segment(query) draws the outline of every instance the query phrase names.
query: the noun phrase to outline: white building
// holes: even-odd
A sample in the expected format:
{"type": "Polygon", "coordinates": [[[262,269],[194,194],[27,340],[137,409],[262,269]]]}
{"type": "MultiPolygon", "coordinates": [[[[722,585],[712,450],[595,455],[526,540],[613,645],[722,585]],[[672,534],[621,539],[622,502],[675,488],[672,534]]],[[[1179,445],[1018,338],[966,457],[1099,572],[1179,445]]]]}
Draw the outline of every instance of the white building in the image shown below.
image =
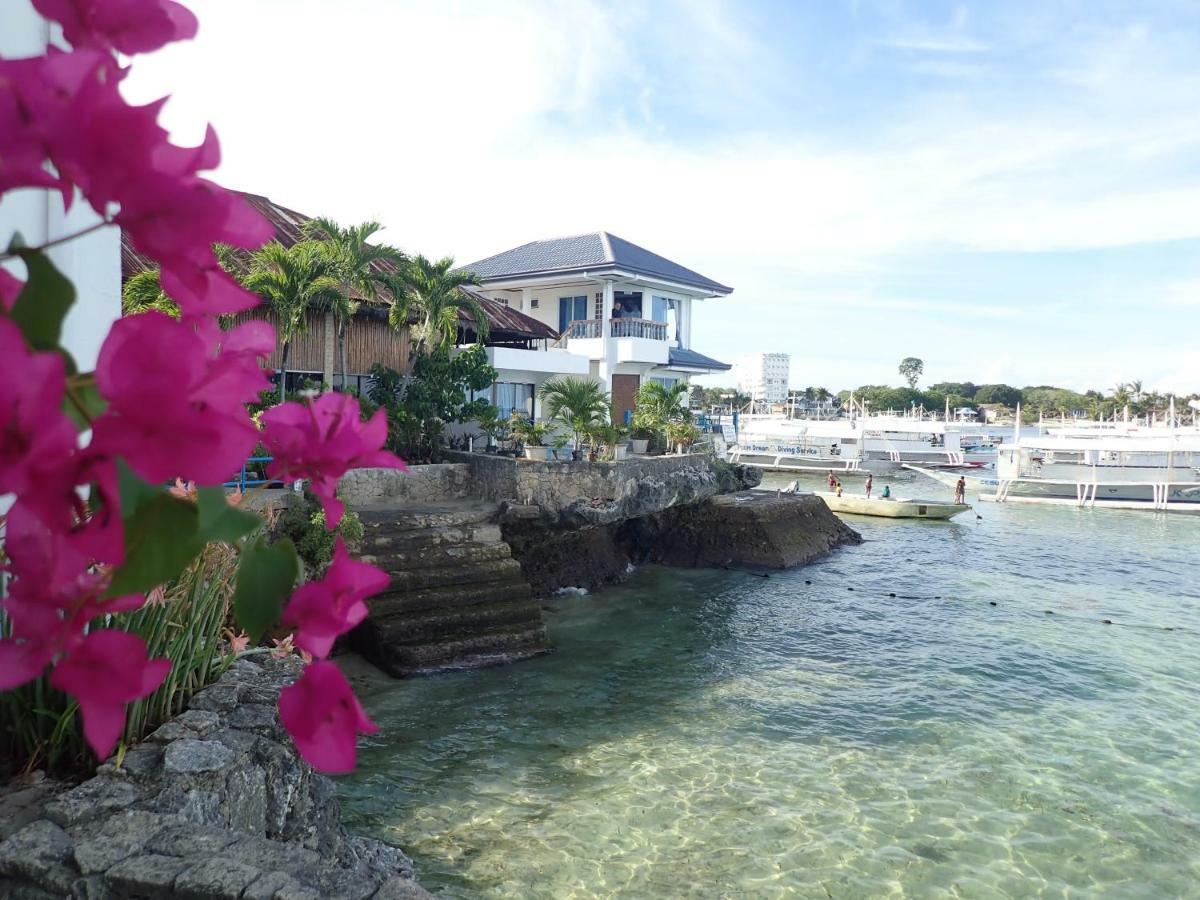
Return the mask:
{"type": "Polygon", "coordinates": [[[632,413],[635,394],[642,383],[652,379],[669,386],[697,375],[729,370],[730,366],[691,349],[693,319],[703,301],[731,294],[732,289],[605,231],[535,242],[462,266],[481,278],[480,293],[550,327],[560,335],[536,348],[487,347],[489,361],[501,373],[496,385],[497,397],[506,401],[519,394],[532,415],[540,415],[536,398],[539,384],[556,375],[591,377],[601,382],[611,394],[614,423],[624,423],[632,413]]]}
{"type": "Polygon", "coordinates": [[[790,369],[790,356],[785,353],[764,353],[760,352],[739,357],[733,364],[733,373],[738,391],[755,401],[769,403],[783,403],[787,400],[790,369]]]}

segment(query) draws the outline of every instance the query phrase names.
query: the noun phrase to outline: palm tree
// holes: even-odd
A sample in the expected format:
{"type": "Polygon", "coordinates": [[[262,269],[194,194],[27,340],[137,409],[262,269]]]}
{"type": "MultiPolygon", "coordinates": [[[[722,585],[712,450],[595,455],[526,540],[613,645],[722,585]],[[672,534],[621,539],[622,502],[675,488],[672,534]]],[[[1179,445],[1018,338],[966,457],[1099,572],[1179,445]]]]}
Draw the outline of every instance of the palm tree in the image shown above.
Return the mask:
{"type": "Polygon", "coordinates": [[[539,391],[549,419],[563,423],[574,434],[576,451],[580,448],[583,435],[604,424],[608,424],[610,415],[609,399],[603,387],[599,382],[589,379],[559,376],[552,378],[543,383],[539,391]]]}
{"type": "Polygon", "coordinates": [[[455,270],[453,259],[448,256],[433,262],[420,254],[409,260],[400,273],[386,282],[395,299],[389,313],[389,323],[397,330],[408,322],[410,314],[418,317],[416,353],[421,356],[429,345],[439,349],[451,346],[458,340],[460,310],[468,313],[474,321],[474,330],[479,340],[486,340],[488,333],[488,322],[485,310],[474,296],[461,289],[465,285],[479,284],[479,279],[473,273],[455,270]]]}
{"type": "MultiPolygon", "coordinates": [[[[383,227],[378,221],[368,221],[352,226],[343,226],[324,216],[306,222],[302,229],[306,238],[328,241],[336,259],[342,284],[343,301],[329,307],[327,313],[337,333],[338,353],[344,388],[348,371],[346,337],[348,326],[358,308],[358,299],[378,302],[388,277],[401,270],[407,261],[407,255],[391,245],[369,243],[370,238],[383,227]]],[[[332,383],[332,372],[328,380],[332,383]]]]}
{"type": "Polygon", "coordinates": [[[635,427],[648,429],[654,431],[661,431],[669,423],[690,422],[693,415],[687,406],[685,398],[689,387],[686,382],[678,382],[669,388],[657,381],[646,381],[638,390],[635,402],[634,423],[635,427]]]}
{"type": "Polygon", "coordinates": [[[336,262],[321,241],[301,241],[286,249],[276,240],[252,252],[243,282],[248,289],[260,295],[276,314],[277,339],[281,345],[279,397],[282,403],[286,392],[286,365],[292,339],[308,330],[310,309],[330,309],[343,299],[340,275],[336,262]]]}
{"type": "Polygon", "coordinates": [[[176,303],[169,298],[161,288],[158,268],[142,270],[130,277],[125,283],[122,289],[122,314],[128,316],[152,310],[164,313],[174,318],[180,318],[180,310],[176,303]]]}

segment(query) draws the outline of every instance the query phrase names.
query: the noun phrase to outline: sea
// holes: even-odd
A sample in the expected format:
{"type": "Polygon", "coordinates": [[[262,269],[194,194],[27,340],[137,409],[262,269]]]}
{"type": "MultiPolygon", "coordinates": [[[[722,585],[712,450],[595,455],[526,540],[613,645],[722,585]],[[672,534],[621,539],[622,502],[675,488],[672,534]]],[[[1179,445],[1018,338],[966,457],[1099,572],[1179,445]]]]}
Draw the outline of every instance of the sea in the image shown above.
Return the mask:
{"type": "MultiPolygon", "coordinates": [[[[865,541],[806,567],[782,572],[641,568],[622,584],[593,593],[566,592],[543,601],[554,654],[512,666],[393,683],[367,692],[364,703],[382,731],[365,742],[356,774],[338,782],[347,826],[400,845],[414,858],[420,883],[442,897],[583,898],[603,897],[846,898],[1200,897],[1200,517],[1142,512],[978,503],[973,511],[944,523],[845,517],[865,541]]],[[[949,497],[939,484],[898,482],[898,496],[949,497]]]]}

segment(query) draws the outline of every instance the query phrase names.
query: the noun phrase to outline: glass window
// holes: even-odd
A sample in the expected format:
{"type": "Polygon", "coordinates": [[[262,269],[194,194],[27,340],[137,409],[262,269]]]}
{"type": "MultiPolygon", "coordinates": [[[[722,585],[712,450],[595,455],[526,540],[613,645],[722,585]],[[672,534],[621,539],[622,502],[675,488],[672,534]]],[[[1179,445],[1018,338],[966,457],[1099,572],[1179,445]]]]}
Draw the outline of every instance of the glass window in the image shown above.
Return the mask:
{"type": "Polygon", "coordinates": [[[652,376],[650,379],[651,381],[659,384],[663,387],[669,390],[673,388],[677,383],[678,385],[680,379],[676,378],[658,377],[652,376]]]}
{"type": "Polygon", "coordinates": [[[572,321],[587,320],[587,296],[576,296],[574,297],[563,297],[559,299],[559,331],[564,333],[572,321]]]}
{"type": "Polygon", "coordinates": [[[508,418],[514,410],[529,417],[533,415],[534,384],[497,382],[494,386],[494,403],[498,410],[501,418],[508,418]]]}
{"type": "Polygon", "coordinates": [[[652,320],[656,322],[668,322],[668,311],[670,307],[670,301],[666,298],[655,295],[652,299],[652,320]]]}

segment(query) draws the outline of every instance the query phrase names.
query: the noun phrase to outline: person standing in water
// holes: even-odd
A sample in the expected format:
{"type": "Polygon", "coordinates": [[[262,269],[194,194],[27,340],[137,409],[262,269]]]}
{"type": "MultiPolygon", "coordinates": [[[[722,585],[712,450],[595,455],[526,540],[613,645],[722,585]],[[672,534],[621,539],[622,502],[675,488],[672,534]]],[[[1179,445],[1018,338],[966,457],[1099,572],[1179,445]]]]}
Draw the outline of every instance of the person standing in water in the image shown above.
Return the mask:
{"type": "Polygon", "coordinates": [[[827,476],[828,486],[830,490],[834,490],[837,484],[837,480],[832,470],[829,470],[827,476]]]}
{"type": "Polygon", "coordinates": [[[882,494],[882,499],[887,500],[891,499],[890,485],[885,485],[882,494]]]}
{"type": "Polygon", "coordinates": [[[865,495],[867,499],[871,498],[873,483],[873,474],[869,473],[867,476],[865,483],[865,495]]]}
{"type": "Polygon", "coordinates": [[[954,502],[958,504],[965,504],[965,491],[966,489],[965,476],[960,476],[960,478],[956,484],[955,491],[954,502]]]}

